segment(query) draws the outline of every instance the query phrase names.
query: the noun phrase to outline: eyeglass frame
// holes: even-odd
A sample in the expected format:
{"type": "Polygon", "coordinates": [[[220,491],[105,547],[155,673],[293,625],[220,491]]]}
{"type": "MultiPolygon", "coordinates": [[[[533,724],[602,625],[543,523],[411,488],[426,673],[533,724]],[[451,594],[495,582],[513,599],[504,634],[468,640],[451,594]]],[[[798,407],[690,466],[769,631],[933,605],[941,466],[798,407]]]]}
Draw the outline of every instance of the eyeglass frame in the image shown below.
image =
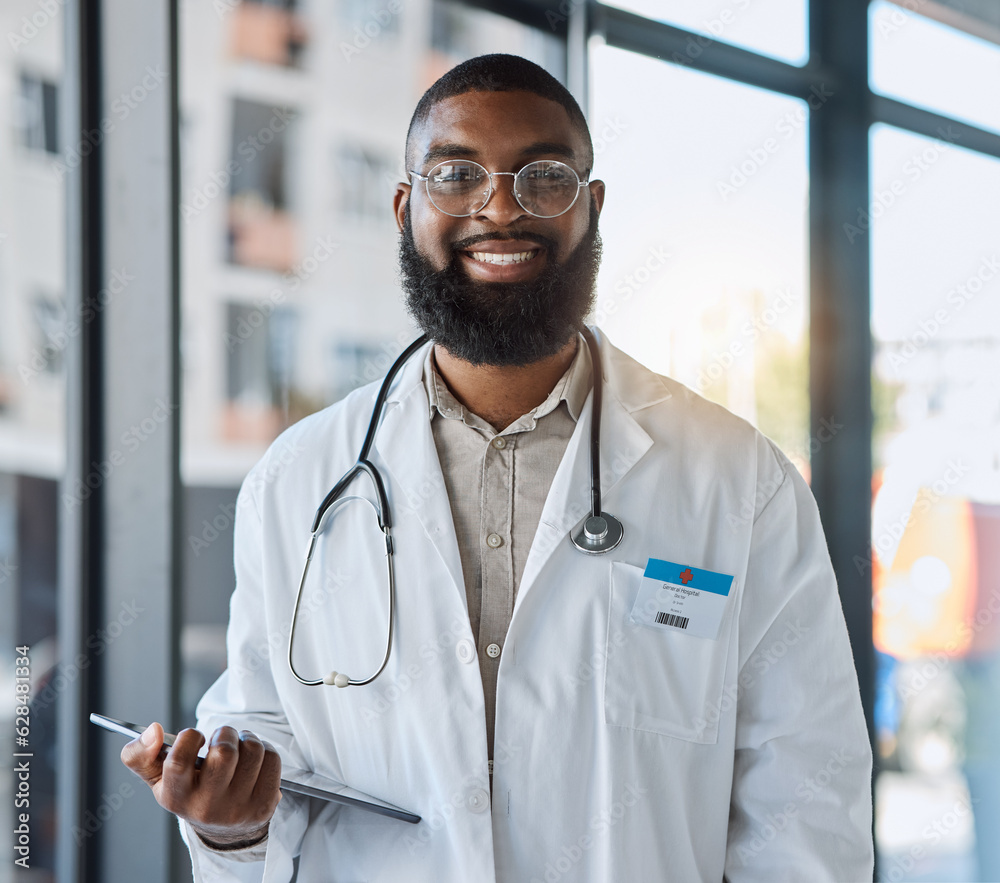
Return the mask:
{"type": "Polygon", "coordinates": [[[534,218],[547,219],[560,217],[568,212],[575,204],[579,197],[580,190],[590,183],[591,169],[586,170],[585,176],[581,179],[581,175],[571,166],[559,160],[534,160],[525,164],[518,172],[491,172],[478,162],[465,159],[446,159],[438,162],[424,175],[414,170],[409,170],[409,174],[417,178],[425,183],[425,191],[431,204],[436,210],[449,217],[469,217],[485,209],[496,190],[493,180],[494,176],[509,175],[516,179],[526,168],[537,163],[553,163],[569,169],[577,179],[578,187],[570,204],[562,211],[555,215],[538,215],[523,205],[512,182],[511,192],[520,207],[534,218]],[[462,214],[447,213],[436,204],[429,190],[429,182],[432,172],[441,165],[459,162],[478,166],[489,177],[489,190],[482,205],[470,212],[462,214]]]}

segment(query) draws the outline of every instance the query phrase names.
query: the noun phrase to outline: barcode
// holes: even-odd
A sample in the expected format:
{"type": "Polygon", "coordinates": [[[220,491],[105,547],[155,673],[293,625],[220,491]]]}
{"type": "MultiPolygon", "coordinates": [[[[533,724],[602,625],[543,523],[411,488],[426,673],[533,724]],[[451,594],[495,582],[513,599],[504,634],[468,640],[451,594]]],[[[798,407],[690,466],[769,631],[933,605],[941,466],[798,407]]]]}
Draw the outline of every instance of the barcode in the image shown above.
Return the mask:
{"type": "Polygon", "coordinates": [[[690,618],[678,616],[660,611],[661,612],[657,612],[655,620],[657,624],[664,624],[682,629],[686,629],[690,618]]]}

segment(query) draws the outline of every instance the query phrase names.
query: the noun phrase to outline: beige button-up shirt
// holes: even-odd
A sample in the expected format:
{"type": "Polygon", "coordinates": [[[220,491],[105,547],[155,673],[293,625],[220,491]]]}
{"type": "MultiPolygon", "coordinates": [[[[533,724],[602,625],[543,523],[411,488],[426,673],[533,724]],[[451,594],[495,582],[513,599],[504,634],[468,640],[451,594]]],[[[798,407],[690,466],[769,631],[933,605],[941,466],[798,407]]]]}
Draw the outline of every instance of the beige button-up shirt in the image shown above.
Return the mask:
{"type": "Polygon", "coordinates": [[[575,358],[543,403],[498,433],[490,424],[464,407],[453,395],[437,371],[432,347],[425,361],[423,376],[429,400],[432,431],[450,502],[458,542],[472,630],[476,643],[486,703],[489,758],[493,757],[497,673],[518,587],[553,477],[565,451],[591,387],[591,358],[585,340],[579,336],[575,358]]]}

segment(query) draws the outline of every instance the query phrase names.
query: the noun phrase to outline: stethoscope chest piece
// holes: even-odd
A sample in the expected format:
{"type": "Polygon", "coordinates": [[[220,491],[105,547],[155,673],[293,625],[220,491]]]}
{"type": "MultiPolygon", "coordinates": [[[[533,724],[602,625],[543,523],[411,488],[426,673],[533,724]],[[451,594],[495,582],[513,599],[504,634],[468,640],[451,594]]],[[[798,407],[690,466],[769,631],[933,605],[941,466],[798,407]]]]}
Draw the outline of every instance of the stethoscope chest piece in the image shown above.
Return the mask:
{"type": "Polygon", "coordinates": [[[623,527],[620,521],[612,515],[602,512],[601,514],[588,516],[580,529],[572,538],[573,544],[581,551],[588,554],[603,554],[617,547],[623,539],[623,527]]]}

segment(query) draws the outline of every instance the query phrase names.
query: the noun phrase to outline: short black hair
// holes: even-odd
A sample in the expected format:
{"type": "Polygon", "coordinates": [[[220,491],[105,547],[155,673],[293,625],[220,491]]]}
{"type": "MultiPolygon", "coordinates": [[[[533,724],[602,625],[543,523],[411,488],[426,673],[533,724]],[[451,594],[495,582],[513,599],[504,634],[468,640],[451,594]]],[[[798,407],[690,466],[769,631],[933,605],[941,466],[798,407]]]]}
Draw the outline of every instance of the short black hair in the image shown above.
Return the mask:
{"type": "Polygon", "coordinates": [[[593,148],[587,121],[579,105],[570,92],[554,77],[539,65],[519,56],[507,54],[488,54],[472,58],[452,68],[427,89],[416,106],[406,135],[406,156],[409,163],[411,139],[415,130],[425,122],[434,106],[445,99],[470,92],[493,92],[526,91],[556,102],[565,108],[573,125],[583,137],[586,147],[584,158],[586,172],[593,166],[593,148]]]}

